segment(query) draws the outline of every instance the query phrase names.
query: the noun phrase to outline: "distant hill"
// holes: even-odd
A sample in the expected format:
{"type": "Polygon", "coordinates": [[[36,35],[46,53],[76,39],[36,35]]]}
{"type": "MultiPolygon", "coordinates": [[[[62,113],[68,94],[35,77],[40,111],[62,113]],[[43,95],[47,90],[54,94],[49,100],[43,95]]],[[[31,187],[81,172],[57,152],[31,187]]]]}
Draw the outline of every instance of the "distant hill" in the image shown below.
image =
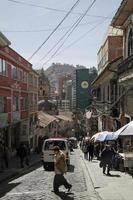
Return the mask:
{"type": "Polygon", "coordinates": [[[66,75],[70,75],[70,74],[72,75],[75,70],[75,67],[72,65],[67,64],[53,63],[49,68],[48,67],[46,71],[45,69],[45,73],[49,80],[51,84],[57,88],[58,90],[58,83],[59,77],[65,76],[66,75]]]}

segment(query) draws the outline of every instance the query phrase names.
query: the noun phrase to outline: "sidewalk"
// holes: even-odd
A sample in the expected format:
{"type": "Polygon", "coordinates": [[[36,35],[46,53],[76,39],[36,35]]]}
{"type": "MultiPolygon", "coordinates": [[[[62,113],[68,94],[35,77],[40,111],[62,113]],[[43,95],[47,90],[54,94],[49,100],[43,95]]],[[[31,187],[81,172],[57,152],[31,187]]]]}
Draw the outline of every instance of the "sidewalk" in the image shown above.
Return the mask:
{"type": "Polygon", "coordinates": [[[30,164],[27,168],[27,166],[23,168],[20,168],[20,161],[18,157],[16,157],[16,156],[10,159],[9,160],[9,168],[4,170],[4,171],[0,173],[0,183],[13,177],[17,175],[22,173],[32,166],[33,166],[38,163],[41,159],[40,158],[40,154],[32,153],[30,156],[30,164]]]}
{"type": "Polygon", "coordinates": [[[102,200],[133,200],[133,177],[128,174],[123,172],[115,171],[111,171],[112,176],[107,176],[102,173],[102,168],[99,167],[99,161],[95,160],[91,161],[93,162],[89,162],[89,161],[84,159],[84,161],[88,170],[90,176],[92,180],[94,187],[96,191],[99,195],[102,200]]]}

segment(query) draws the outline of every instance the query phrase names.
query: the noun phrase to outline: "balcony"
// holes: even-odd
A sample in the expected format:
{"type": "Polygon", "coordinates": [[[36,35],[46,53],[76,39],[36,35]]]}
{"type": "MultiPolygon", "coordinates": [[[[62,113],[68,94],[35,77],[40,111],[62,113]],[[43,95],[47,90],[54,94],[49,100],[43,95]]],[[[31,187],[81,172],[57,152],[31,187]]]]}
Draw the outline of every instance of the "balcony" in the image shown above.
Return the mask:
{"type": "Polygon", "coordinates": [[[118,66],[118,74],[120,75],[126,72],[127,73],[131,71],[133,71],[133,54],[121,62],[118,66]]]}

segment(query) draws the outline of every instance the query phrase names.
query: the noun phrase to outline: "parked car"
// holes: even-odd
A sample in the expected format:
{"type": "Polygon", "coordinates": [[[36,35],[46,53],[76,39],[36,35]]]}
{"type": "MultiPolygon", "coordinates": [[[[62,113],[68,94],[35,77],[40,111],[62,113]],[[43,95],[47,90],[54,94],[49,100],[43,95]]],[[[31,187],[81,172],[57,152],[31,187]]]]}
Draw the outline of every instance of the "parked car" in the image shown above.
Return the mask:
{"type": "Polygon", "coordinates": [[[66,159],[67,165],[70,165],[70,151],[69,149],[67,140],[63,138],[49,138],[51,139],[46,139],[43,144],[42,149],[42,161],[44,169],[48,169],[52,166],[54,166],[54,152],[53,150],[54,146],[59,146],[60,148],[60,150],[62,150],[66,156],[66,159]]]}

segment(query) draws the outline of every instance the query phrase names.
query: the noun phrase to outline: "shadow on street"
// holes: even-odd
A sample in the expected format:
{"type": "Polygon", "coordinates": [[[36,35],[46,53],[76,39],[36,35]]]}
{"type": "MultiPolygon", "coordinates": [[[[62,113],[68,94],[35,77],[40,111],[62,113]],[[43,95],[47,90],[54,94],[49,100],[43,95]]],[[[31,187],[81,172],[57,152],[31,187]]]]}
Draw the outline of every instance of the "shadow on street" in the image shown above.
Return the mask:
{"type": "Polygon", "coordinates": [[[72,195],[74,194],[72,193],[58,192],[60,193],[56,194],[58,196],[63,200],[74,200],[74,197],[72,195]],[[70,195],[71,195],[71,196],[70,197],[70,195]]]}
{"type": "Polygon", "coordinates": [[[6,195],[6,193],[10,192],[11,190],[20,184],[21,184],[21,182],[15,183],[11,183],[13,180],[18,179],[18,178],[23,176],[41,167],[42,166],[41,162],[38,162],[35,166],[29,167],[29,168],[24,170],[24,171],[17,175],[1,183],[0,192],[0,198],[6,195]]]}

